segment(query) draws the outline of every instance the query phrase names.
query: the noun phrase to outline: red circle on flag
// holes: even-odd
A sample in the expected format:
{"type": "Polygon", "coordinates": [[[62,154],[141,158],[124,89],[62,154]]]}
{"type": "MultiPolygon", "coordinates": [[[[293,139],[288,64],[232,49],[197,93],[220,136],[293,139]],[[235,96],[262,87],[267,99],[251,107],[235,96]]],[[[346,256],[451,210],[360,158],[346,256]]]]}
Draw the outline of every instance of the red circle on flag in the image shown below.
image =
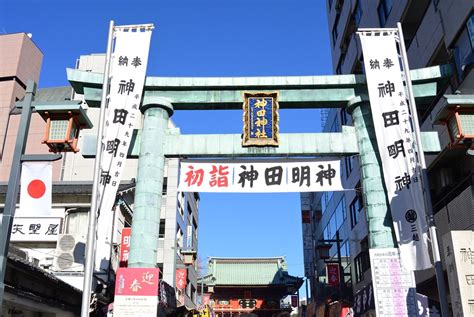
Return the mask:
{"type": "Polygon", "coordinates": [[[36,199],[40,198],[44,195],[46,190],[46,186],[44,182],[38,179],[35,179],[30,182],[27,188],[28,193],[31,197],[36,199]]]}

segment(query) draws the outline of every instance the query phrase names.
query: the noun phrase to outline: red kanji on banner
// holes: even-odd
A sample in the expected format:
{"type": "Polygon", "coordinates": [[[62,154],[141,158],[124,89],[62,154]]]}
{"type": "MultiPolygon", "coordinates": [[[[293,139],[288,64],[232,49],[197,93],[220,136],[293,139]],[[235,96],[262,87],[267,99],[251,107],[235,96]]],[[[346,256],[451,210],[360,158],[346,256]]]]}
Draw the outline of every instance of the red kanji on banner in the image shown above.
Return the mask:
{"type": "Polygon", "coordinates": [[[204,176],[204,170],[202,169],[194,170],[194,167],[191,165],[189,165],[189,170],[190,171],[186,172],[186,177],[185,182],[189,185],[187,186],[195,185],[199,186],[202,184],[204,176]]]}
{"type": "Polygon", "coordinates": [[[115,295],[118,296],[158,296],[159,280],[159,268],[118,268],[116,276],[117,276],[116,280],[115,295]]]}
{"type": "Polygon", "coordinates": [[[212,171],[210,172],[211,178],[210,182],[209,183],[211,187],[215,187],[217,184],[217,187],[228,187],[228,176],[229,172],[228,170],[228,166],[224,166],[220,165],[217,168],[214,164],[212,167],[212,171]]]}
{"type": "Polygon", "coordinates": [[[340,274],[339,265],[337,264],[327,264],[327,281],[328,285],[333,286],[338,286],[340,283],[340,274]]]}

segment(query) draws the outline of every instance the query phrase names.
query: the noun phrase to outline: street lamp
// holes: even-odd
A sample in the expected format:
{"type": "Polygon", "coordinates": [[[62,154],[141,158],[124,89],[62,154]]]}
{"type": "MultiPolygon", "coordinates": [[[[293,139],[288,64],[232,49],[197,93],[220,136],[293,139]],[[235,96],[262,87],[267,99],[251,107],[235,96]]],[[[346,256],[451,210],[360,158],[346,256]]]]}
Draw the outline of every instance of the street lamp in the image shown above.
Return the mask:
{"type": "Polygon", "coordinates": [[[35,109],[46,122],[46,126],[44,135],[43,144],[46,144],[50,148],[50,152],[58,153],[59,152],[78,152],[77,144],[80,130],[92,128],[92,124],[88,118],[84,110],[81,105],[81,101],[65,101],[60,104],[35,104],[35,109]]]}
{"type": "Polygon", "coordinates": [[[454,95],[444,95],[445,102],[435,118],[435,123],[439,123],[444,124],[447,128],[449,136],[451,148],[464,148],[467,150],[467,154],[474,155],[474,147],[473,143],[474,135],[474,95],[465,95],[458,94],[454,95]]]}
{"type": "Polygon", "coordinates": [[[181,255],[184,257],[183,262],[185,265],[194,265],[196,258],[197,251],[191,250],[180,250],[181,255]]]}
{"type": "MultiPolygon", "coordinates": [[[[24,99],[16,104],[17,108],[21,109],[21,115],[12,162],[2,218],[0,236],[0,302],[3,306],[4,290],[5,286],[4,282],[7,263],[10,238],[19,190],[22,162],[31,161],[54,161],[62,158],[62,154],[38,155],[24,155],[31,118],[32,109],[37,106],[33,104],[34,95],[36,94],[36,83],[30,79],[27,83],[24,99]]],[[[86,114],[81,112],[82,117],[79,122],[83,120],[88,121],[86,114]]],[[[48,107],[44,104],[43,110],[48,111],[48,107]]],[[[56,147],[57,152],[61,152],[60,147],[56,147]]],[[[40,104],[37,108],[41,109],[40,104]]],[[[51,104],[48,106],[54,108],[51,104]]]]}
{"type": "MultiPolygon", "coordinates": [[[[318,252],[318,258],[321,259],[326,260],[330,258],[330,257],[329,253],[332,246],[332,244],[322,243],[324,244],[318,244],[316,247],[316,248],[318,252]]],[[[325,241],[324,239],[323,241],[325,241]]]]}

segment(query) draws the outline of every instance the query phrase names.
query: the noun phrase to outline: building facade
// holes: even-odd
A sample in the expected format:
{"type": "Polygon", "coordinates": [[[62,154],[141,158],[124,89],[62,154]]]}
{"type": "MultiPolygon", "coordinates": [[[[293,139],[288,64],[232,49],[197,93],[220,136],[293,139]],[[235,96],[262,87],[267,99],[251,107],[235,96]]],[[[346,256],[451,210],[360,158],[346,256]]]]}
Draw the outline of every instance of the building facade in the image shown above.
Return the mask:
{"type": "MultiPolygon", "coordinates": [[[[450,80],[437,88],[437,95],[432,102],[416,104],[421,131],[438,131],[442,150],[439,154],[426,156],[430,188],[444,270],[446,266],[443,256],[443,237],[450,231],[474,229],[473,181],[474,159],[466,151],[472,143],[468,138],[459,146],[452,146],[449,135],[449,127],[440,124],[439,115],[449,107],[448,95],[454,95],[468,99],[474,92],[474,74],[472,70],[474,59],[474,2],[449,0],[434,1],[348,0],[327,0],[327,13],[330,34],[333,70],[337,74],[362,74],[364,63],[359,39],[356,34],[357,28],[396,28],[396,23],[401,22],[410,68],[413,69],[436,65],[449,64],[453,71],[450,80]]],[[[351,189],[338,193],[318,193],[302,194],[302,209],[310,211],[311,226],[312,245],[306,243],[305,262],[307,275],[312,281],[312,299],[321,302],[327,295],[328,286],[325,280],[325,265],[315,250],[320,240],[329,239],[338,229],[341,237],[341,256],[348,259],[344,269],[351,277],[346,277],[347,287],[356,293],[371,283],[368,232],[363,198],[360,194],[360,174],[357,156],[342,158],[342,180],[344,188],[351,189]]],[[[350,115],[343,109],[333,109],[322,112],[324,132],[337,131],[352,124],[350,115]]],[[[434,270],[416,272],[417,291],[432,298],[438,298],[434,270]]],[[[333,258],[338,254],[334,242],[329,254],[333,258]]]]}

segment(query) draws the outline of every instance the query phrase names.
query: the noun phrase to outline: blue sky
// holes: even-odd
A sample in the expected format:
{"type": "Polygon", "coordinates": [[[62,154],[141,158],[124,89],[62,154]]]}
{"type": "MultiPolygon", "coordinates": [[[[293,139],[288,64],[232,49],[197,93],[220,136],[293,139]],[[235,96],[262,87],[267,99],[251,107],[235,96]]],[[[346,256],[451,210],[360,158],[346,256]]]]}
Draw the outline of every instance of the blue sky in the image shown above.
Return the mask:
{"type": "MultiPolygon", "coordinates": [[[[32,33],[34,41],[44,54],[43,66],[39,83],[40,88],[67,85],[65,67],[74,67],[76,59],[81,55],[105,52],[109,21],[114,20],[116,25],[154,23],[155,29],[152,38],[147,76],[192,77],[282,76],[325,75],[332,74],[325,1],[319,0],[216,0],[96,1],[88,0],[76,1],[2,0],[0,15],[0,34],[21,32],[32,33]]],[[[287,256],[290,274],[303,276],[303,264],[299,194],[201,194],[199,244],[201,256],[287,256]]],[[[242,133],[241,111],[181,111],[172,116],[183,133],[242,133]]],[[[280,132],[320,132],[319,110],[299,110],[295,111],[281,111],[280,132]]]]}

